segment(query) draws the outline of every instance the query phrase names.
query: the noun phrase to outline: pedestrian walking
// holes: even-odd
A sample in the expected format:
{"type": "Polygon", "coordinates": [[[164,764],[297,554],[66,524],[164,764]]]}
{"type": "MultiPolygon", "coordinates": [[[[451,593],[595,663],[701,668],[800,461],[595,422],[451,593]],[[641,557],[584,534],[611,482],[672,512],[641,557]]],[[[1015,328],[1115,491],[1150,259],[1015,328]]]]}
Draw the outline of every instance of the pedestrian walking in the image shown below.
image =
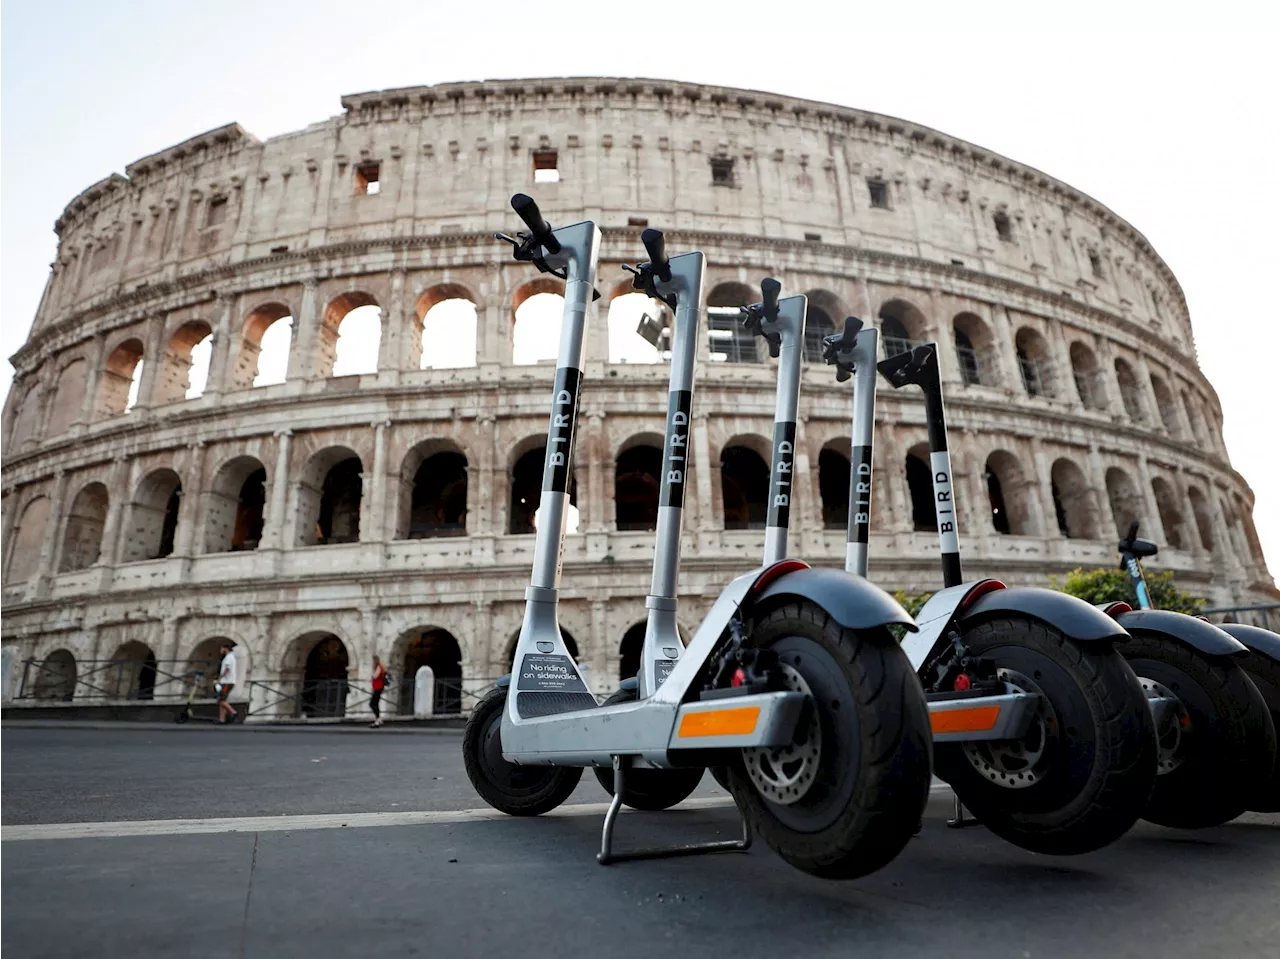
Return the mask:
{"type": "Polygon", "coordinates": [[[218,717],[219,722],[225,724],[235,723],[239,712],[230,704],[229,699],[236,680],[236,660],[234,652],[235,642],[230,640],[226,640],[221,643],[220,650],[222,656],[217,683],[218,717]]]}
{"type": "Polygon", "coordinates": [[[372,692],[370,700],[370,707],[375,717],[374,722],[370,724],[374,729],[383,725],[380,714],[380,703],[386,683],[387,675],[386,669],[379,657],[375,654],[371,688],[372,692]]]}

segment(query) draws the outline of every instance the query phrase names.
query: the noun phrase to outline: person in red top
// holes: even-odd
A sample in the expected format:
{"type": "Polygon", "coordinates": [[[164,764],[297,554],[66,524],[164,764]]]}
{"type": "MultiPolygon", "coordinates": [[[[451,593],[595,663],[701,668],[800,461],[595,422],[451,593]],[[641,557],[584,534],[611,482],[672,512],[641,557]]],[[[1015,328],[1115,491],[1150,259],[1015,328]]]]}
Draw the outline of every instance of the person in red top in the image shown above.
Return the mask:
{"type": "Polygon", "coordinates": [[[370,700],[370,706],[375,718],[374,722],[370,724],[374,729],[383,725],[380,715],[380,702],[386,683],[387,671],[379,657],[374,655],[374,666],[371,685],[372,693],[370,700]]]}

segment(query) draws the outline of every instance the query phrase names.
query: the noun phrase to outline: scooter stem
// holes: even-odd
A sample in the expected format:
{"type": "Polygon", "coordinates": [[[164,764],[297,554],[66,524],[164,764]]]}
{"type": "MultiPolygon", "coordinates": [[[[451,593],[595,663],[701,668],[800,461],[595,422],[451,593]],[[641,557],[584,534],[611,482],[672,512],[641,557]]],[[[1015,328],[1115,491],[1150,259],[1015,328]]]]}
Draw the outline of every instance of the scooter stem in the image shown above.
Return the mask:
{"type": "Polygon", "coordinates": [[[803,338],[807,311],[807,296],[798,295],[778,300],[775,316],[762,319],[759,332],[768,339],[780,337],[779,357],[772,458],[764,557],[764,566],[775,564],[786,557],[790,507],[792,494],[796,422],[800,382],[803,338]]]}
{"type": "Polygon", "coordinates": [[[873,328],[864,328],[856,336],[851,354],[854,368],[852,442],[845,570],[865,578],[868,571],[868,549],[873,481],[872,465],[874,438],[876,357],[878,346],[878,332],[873,328]]]}

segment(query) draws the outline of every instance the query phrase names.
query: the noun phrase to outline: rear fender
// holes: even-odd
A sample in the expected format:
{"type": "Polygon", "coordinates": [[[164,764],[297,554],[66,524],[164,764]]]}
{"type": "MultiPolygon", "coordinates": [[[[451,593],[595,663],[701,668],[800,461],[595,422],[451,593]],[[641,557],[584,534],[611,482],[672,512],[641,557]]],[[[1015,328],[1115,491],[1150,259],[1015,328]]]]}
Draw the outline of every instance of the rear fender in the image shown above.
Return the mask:
{"type": "Polygon", "coordinates": [[[765,608],[777,605],[789,598],[807,599],[824,609],[845,628],[861,630],[896,624],[914,632],[917,628],[915,621],[892,596],[860,576],[835,569],[799,568],[772,579],[758,592],[748,598],[753,608],[765,608]]]}
{"type": "Polygon", "coordinates": [[[1248,648],[1221,628],[1196,617],[1167,610],[1141,609],[1120,613],[1116,618],[1117,622],[1128,631],[1154,634],[1192,648],[1208,656],[1248,656],[1248,648]]]}
{"type": "Polygon", "coordinates": [[[1128,638],[1128,633],[1118,622],[1096,607],[1072,595],[1041,587],[1012,587],[985,593],[966,606],[959,618],[960,623],[969,624],[1010,614],[1016,614],[1041,621],[1076,641],[1105,641],[1122,642],[1128,638]]]}
{"type": "Polygon", "coordinates": [[[1254,626],[1242,624],[1223,624],[1220,628],[1246,647],[1251,652],[1262,656],[1280,664],[1280,635],[1270,630],[1254,626]]]}

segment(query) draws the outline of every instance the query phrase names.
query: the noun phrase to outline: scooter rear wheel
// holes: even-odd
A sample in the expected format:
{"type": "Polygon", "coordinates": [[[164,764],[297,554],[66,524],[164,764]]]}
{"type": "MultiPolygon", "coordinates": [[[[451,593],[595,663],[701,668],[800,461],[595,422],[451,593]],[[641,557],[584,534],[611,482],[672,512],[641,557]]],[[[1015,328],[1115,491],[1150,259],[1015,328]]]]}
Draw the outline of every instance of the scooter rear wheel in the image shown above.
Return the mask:
{"type": "MultiPolygon", "coordinates": [[[[1263,698],[1270,712],[1276,732],[1280,736],[1280,664],[1252,651],[1249,658],[1241,661],[1241,666],[1248,675],[1263,698]]],[[[1278,752],[1271,776],[1250,802],[1250,809],[1259,812],[1280,812],[1280,752],[1278,752]]]]}
{"type": "Polygon", "coordinates": [[[929,792],[931,743],[926,701],[905,655],[885,629],[857,632],[844,628],[812,602],[796,602],[771,611],[752,627],[751,645],[775,650],[789,687],[809,692],[811,709],[793,745],[744,751],[740,760],[727,767],[731,792],[751,825],[786,862],[810,874],[831,879],[853,879],[885,866],[906,846],[917,828],[929,792]]]}
{"type": "Polygon", "coordinates": [[[1201,828],[1219,825],[1243,814],[1264,787],[1275,767],[1275,731],[1265,701],[1245,672],[1233,661],[1219,657],[1208,657],[1192,648],[1143,631],[1133,631],[1133,639],[1123,647],[1123,654],[1144,686],[1176,698],[1177,704],[1157,730],[1160,773],[1142,818],[1152,823],[1177,828],[1201,828]]]}
{"type": "MultiPolygon", "coordinates": [[[[701,767],[667,769],[635,768],[627,770],[622,800],[625,805],[638,810],[655,811],[665,810],[678,804],[688,797],[699,785],[704,771],[701,767]]],[[[597,779],[609,795],[613,795],[614,776],[612,768],[596,767],[594,771],[597,779]]],[[[604,706],[633,701],[637,695],[635,689],[621,688],[604,701],[604,706]]]]}
{"type": "Polygon", "coordinates": [[[1102,847],[1121,837],[1141,816],[1155,777],[1155,733],[1150,711],[1134,673],[1108,644],[1075,642],[1041,621],[1004,616],[968,627],[961,638],[971,653],[993,662],[1004,681],[1042,697],[1041,706],[1022,741],[982,741],[936,744],[934,749],[936,774],[951,785],[961,802],[990,830],[1015,845],[1036,852],[1061,855],[1085,853],[1102,847]]]}
{"type": "Polygon", "coordinates": [[[501,724],[508,693],[507,687],[498,687],[486,695],[474,708],[464,730],[463,753],[466,772],[476,791],[487,803],[500,811],[515,816],[536,816],[556,808],[572,794],[581,779],[582,767],[520,765],[508,762],[502,757],[501,724]]]}

